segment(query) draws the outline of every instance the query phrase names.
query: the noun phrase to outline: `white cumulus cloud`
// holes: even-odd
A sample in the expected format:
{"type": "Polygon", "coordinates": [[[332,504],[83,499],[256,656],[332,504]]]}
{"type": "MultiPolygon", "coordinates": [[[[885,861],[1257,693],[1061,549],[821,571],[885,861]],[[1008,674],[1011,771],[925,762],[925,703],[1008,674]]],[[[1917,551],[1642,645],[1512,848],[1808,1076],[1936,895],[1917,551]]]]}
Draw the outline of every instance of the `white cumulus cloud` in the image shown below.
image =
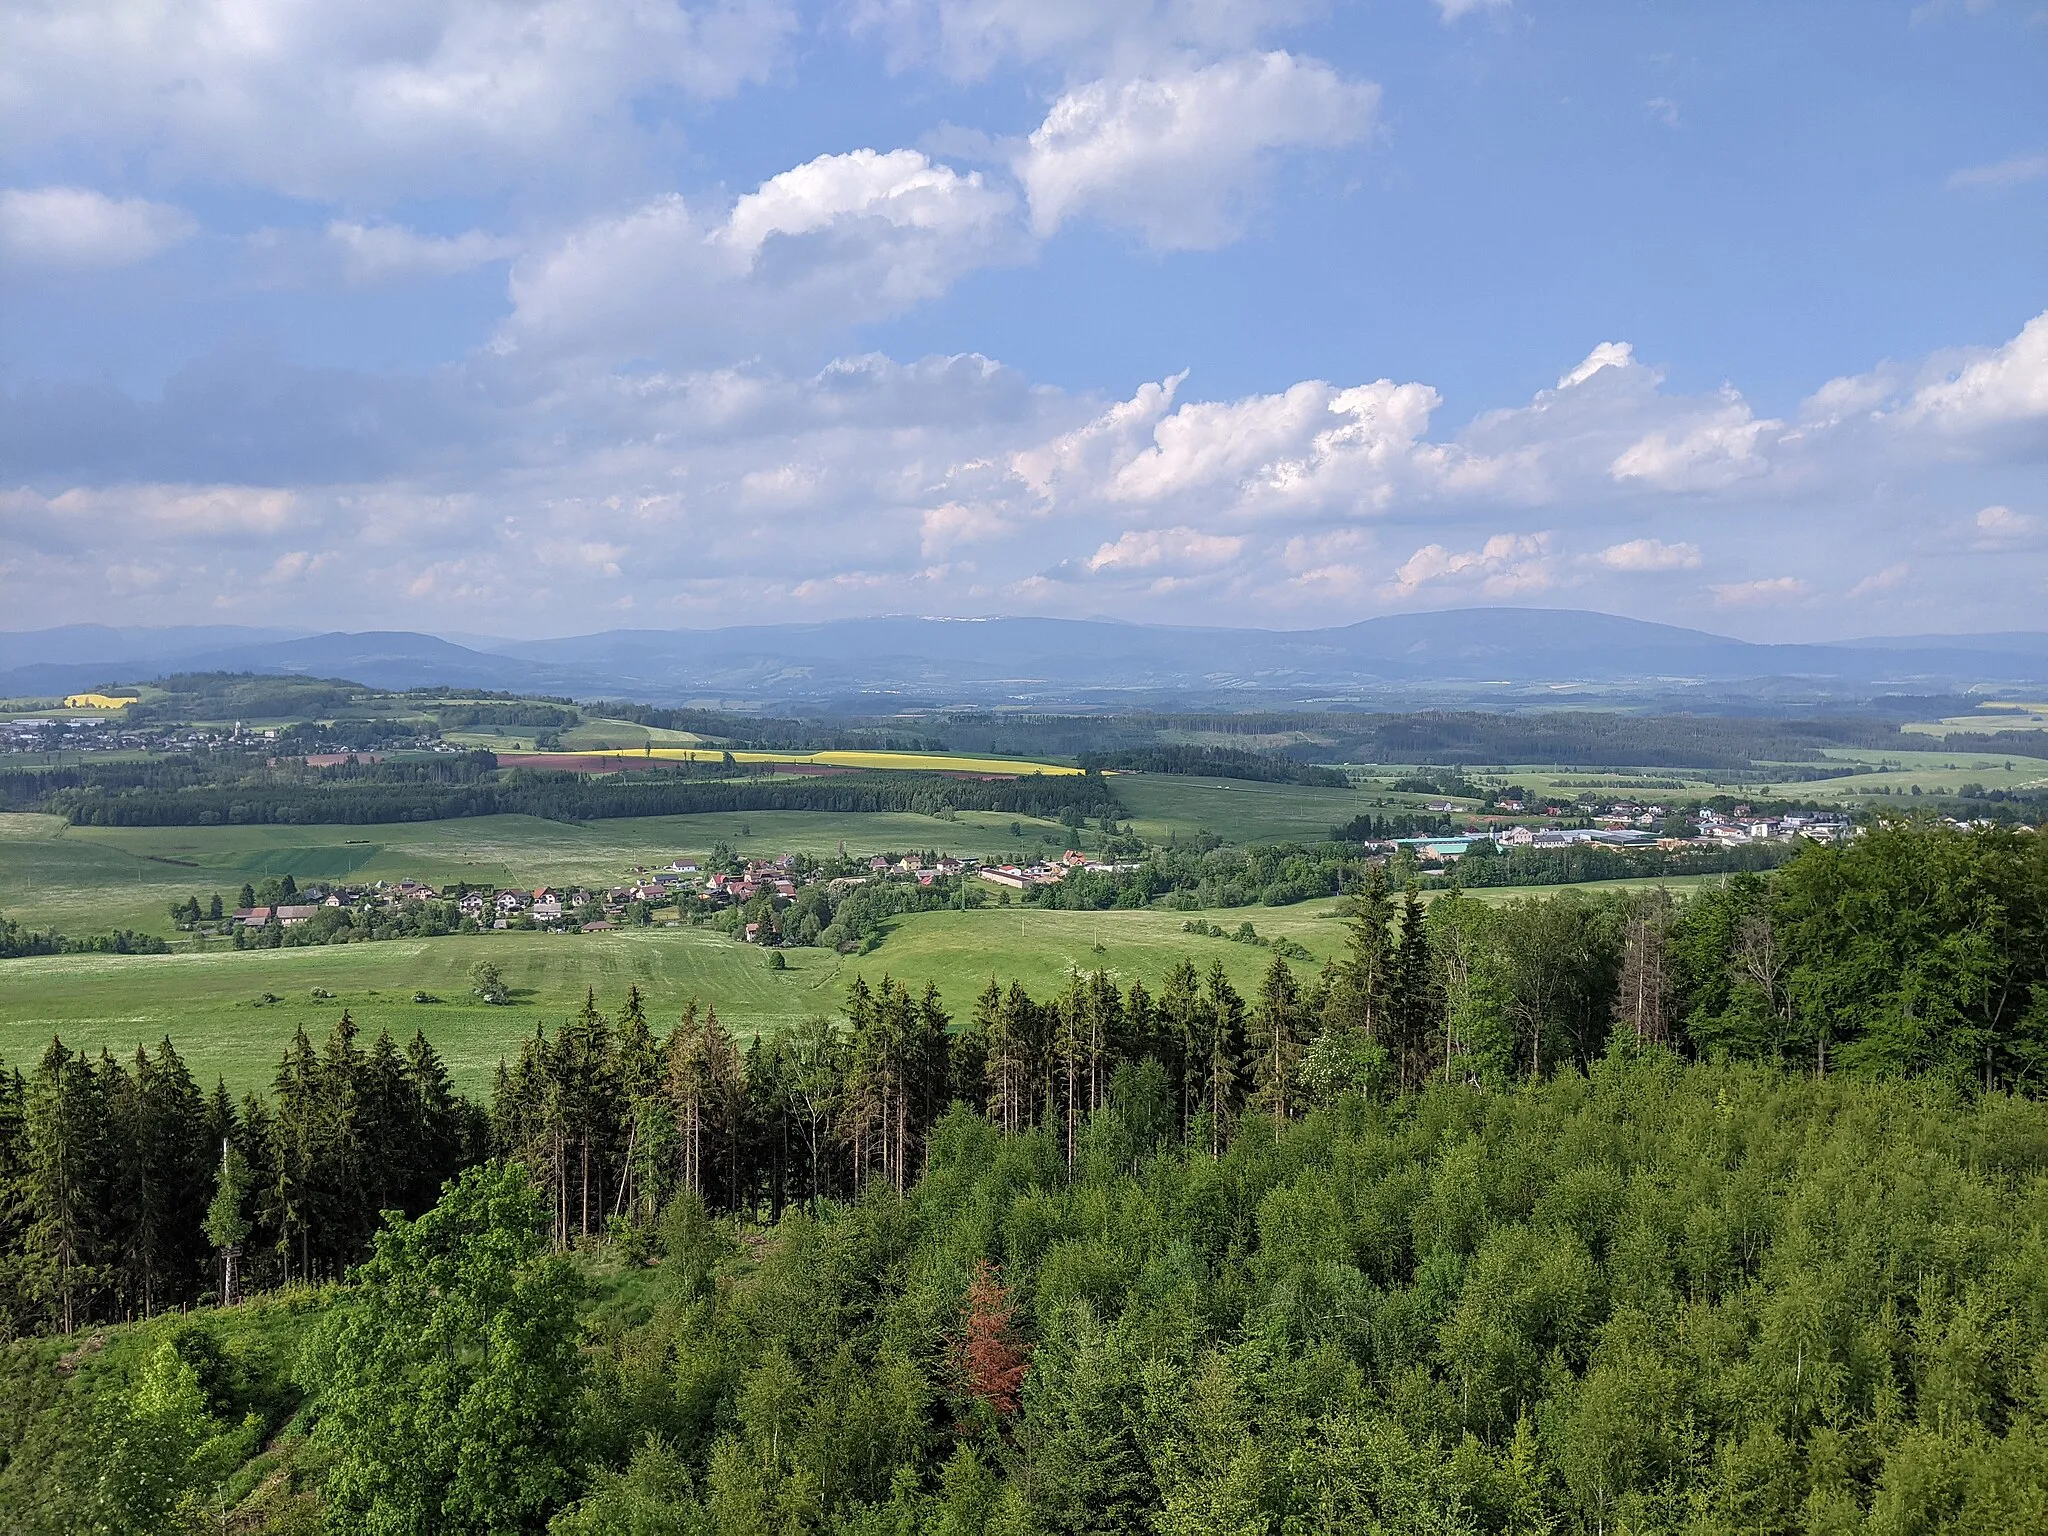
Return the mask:
{"type": "Polygon", "coordinates": [[[1054,61],[1078,69],[1191,54],[1210,56],[1242,50],[1268,35],[1327,13],[1330,0],[853,0],[848,21],[856,35],[883,38],[896,68],[929,63],[958,80],[980,79],[1005,60],[1054,61]]]}
{"type": "Polygon", "coordinates": [[[1617,481],[1641,481],[1666,491],[1717,489],[1743,478],[1764,473],[1769,466],[1760,448],[1763,438],[1783,427],[1783,422],[1755,418],[1747,403],[1732,394],[1719,404],[1672,425],[1646,434],[1614,458],[1609,471],[1617,481]]]}
{"type": "Polygon", "coordinates": [[[2034,533],[2040,526],[2040,518],[2017,512],[2002,503],[1983,507],[1972,520],[1981,541],[1988,543],[2003,543],[2023,539],[2034,533]]]}
{"type": "Polygon", "coordinates": [[[1906,582],[1912,569],[1906,562],[1898,562],[1861,579],[1848,592],[1848,597],[1853,600],[1873,596],[1896,589],[1906,582]]]}
{"type": "Polygon", "coordinates": [[[670,194],[584,226],[515,266],[510,283],[514,309],[501,331],[501,345],[517,349],[613,352],[697,361],[799,347],[938,295],[967,270],[1023,254],[1013,195],[975,173],[962,174],[906,148],[884,153],[866,149],[817,159],[772,178],[720,215],[670,194]]]}
{"type": "MultiPolygon", "coordinates": [[[[31,427],[6,440],[0,493],[0,608],[22,626],[62,620],[79,590],[101,590],[118,567],[136,623],[186,620],[225,600],[253,619],[405,626],[430,595],[442,623],[489,631],[531,613],[632,612],[652,626],[856,612],[1104,612],[1197,623],[1226,610],[1274,623],[1344,622],[1387,607],[1571,595],[1573,602],[1680,622],[1817,629],[1868,623],[1866,599],[1932,618],[1964,601],[1985,627],[2030,625],[2048,572],[2033,435],[1993,435],[1946,454],[1900,383],[1876,405],[1800,418],[1799,433],[1758,431],[1745,470],[1616,479],[1613,462],[1649,437],[1677,446],[1714,424],[1754,425],[1728,396],[1676,394],[1617,341],[1529,400],[1433,437],[1436,392],[1420,381],[1324,382],[1211,401],[1179,374],[1106,400],[1046,385],[973,353],[906,363],[862,355],[810,370],[705,349],[695,360],[616,369],[589,355],[550,359],[536,344],[398,382],[289,369],[175,376],[156,399],[14,391],[10,404],[31,427]],[[243,427],[230,442],[204,430],[227,409],[243,427]],[[89,443],[101,473],[76,470],[72,443],[89,443]]],[[[643,281],[709,284],[648,332],[619,331],[607,346],[688,354],[690,325],[758,341],[779,302],[835,300],[867,314],[875,292],[845,220],[917,228],[926,191],[947,210],[956,187],[926,164],[877,158],[780,186],[760,203],[687,214],[643,281]]],[[[1939,360],[1929,386],[2014,355],[2011,345],[1939,360]]]]}
{"type": "Polygon", "coordinates": [[[2031,319],[2016,337],[1999,347],[1978,353],[1948,376],[1925,385],[1914,393],[1900,413],[1908,424],[1925,424],[1945,433],[1960,434],[2015,422],[2048,419],[2048,312],[2031,319]]]}
{"type": "Polygon", "coordinates": [[[189,238],[197,230],[196,220],[179,208],[139,198],[114,198],[90,189],[71,186],[0,190],[0,258],[17,267],[69,270],[120,268],[140,263],[189,238]]]}
{"type": "Polygon", "coordinates": [[[633,104],[656,90],[719,98],[771,72],[797,22],[789,0],[361,0],[338,5],[326,0],[70,0],[0,7],[0,133],[18,148],[54,143],[140,156],[171,169],[237,178],[295,196],[319,198],[449,190],[468,193],[553,170],[588,177],[602,160],[634,152],[633,104]]]}
{"type": "Polygon", "coordinates": [[[1242,537],[1210,534],[1185,526],[1164,529],[1127,531],[1113,542],[1104,542],[1085,563],[1091,572],[1110,570],[1145,571],[1161,570],[1180,571],[1212,568],[1235,560],[1246,545],[1242,537]]]}
{"type": "Polygon", "coordinates": [[[1086,425],[1012,459],[1017,473],[1041,495],[1064,501],[1201,505],[1219,514],[1280,515],[1292,511],[1368,513],[1386,505],[1395,484],[1412,469],[1438,395],[1429,386],[1384,380],[1348,388],[1307,380],[1280,393],[1174,405],[1179,378],[1144,387],[1129,401],[1115,403],[1086,425]]]}
{"type": "Polygon", "coordinates": [[[1455,551],[1435,542],[1416,550],[1395,572],[1387,594],[1397,599],[1410,597],[1430,586],[1473,587],[1490,597],[1510,597],[1544,591],[1558,583],[1551,531],[1528,534],[1497,533],[1476,549],[1455,551]]]}
{"type": "Polygon", "coordinates": [[[1366,137],[1380,99],[1377,85],[1346,79],[1322,62],[1277,51],[1136,78],[1098,80],[1071,90],[1056,101],[1016,162],[1015,170],[1029,197],[1033,228],[1043,236],[1082,215],[1140,232],[1155,249],[1212,247],[1233,238],[1279,151],[1344,146],[1366,137]]]}
{"type": "Polygon", "coordinates": [[[1560,377],[1557,388],[1562,391],[1584,383],[1605,368],[1626,369],[1634,366],[1633,346],[1626,342],[1603,342],[1596,346],[1577,366],[1560,377]]]}
{"type": "Polygon", "coordinates": [[[1726,607],[1770,607],[1801,601],[1812,593],[1812,585],[1802,578],[1787,575],[1714,585],[1710,589],[1717,604],[1726,607]]]}
{"type": "Polygon", "coordinates": [[[1659,572],[1699,568],[1702,562],[1700,547],[1689,542],[1666,543],[1654,538],[1639,538],[1605,547],[1594,558],[1597,563],[1612,570],[1627,572],[1659,572]]]}

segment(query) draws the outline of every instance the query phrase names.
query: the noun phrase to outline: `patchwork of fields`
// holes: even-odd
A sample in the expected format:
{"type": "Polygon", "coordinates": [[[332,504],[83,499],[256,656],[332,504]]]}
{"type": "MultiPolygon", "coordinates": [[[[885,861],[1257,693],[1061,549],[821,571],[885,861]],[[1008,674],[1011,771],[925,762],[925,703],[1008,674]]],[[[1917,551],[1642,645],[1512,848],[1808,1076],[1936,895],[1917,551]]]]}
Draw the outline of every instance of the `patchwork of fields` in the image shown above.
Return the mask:
{"type": "MultiPolygon", "coordinates": [[[[1725,795],[1741,799],[1791,799],[1855,806],[1913,793],[1955,793],[1968,783],[1991,789],[2022,790],[2048,788],[2048,760],[1974,752],[1843,749],[1828,749],[1821,761],[1779,765],[1783,776],[1775,776],[1771,764],[1740,776],[1707,769],[1581,769],[1527,766],[1467,770],[1474,782],[1520,785],[1539,801],[1568,801],[1582,793],[1622,796],[1653,804],[1725,795]],[[1797,777],[1817,770],[1833,776],[1817,778],[1797,777]]],[[[1391,797],[1366,786],[1368,801],[1386,798],[1420,803],[1422,796],[1391,797]]],[[[1394,776],[1403,770],[1382,766],[1370,772],[1394,776]]]]}
{"type": "MultiPolygon", "coordinates": [[[[322,1035],[345,1006],[368,1031],[426,1029],[465,1088],[484,1092],[496,1063],[536,1027],[559,1023],[592,988],[608,1009],[637,984],[657,1021],[671,1021],[690,997],[711,1004],[744,1036],[835,1010],[853,974],[935,983],[959,1016],[991,975],[1050,993],[1078,968],[1156,984],[1180,955],[1221,959],[1241,990],[1251,991],[1271,956],[1260,947],[1182,933],[1182,912],[1067,913],[995,907],[898,919],[877,951],[856,958],[807,949],[785,951],[786,970],[770,970],[765,953],[713,933],[672,927],[583,935],[516,933],[273,951],[178,953],[160,957],[72,956],[0,962],[0,1059],[24,1066],[59,1032],[71,1045],[125,1053],[171,1034],[204,1082],[221,1076],[238,1090],[266,1082],[294,1028],[322,1035]],[[497,963],[515,992],[512,1006],[490,1009],[472,999],[468,972],[483,957],[497,963]]],[[[291,872],[298,880],[476,882],[514,887],[618,884],[628,872],[728,843],[743,854],[936,851],[1013,859],[1064,845],[1071,835],[1055,823],[980,811],[947,815],[758,812],[569,823],[516,816],[358,826],[79,828],[44,815],[0,814],[0,913],[78,935],[125,927],[169,935],[168,903],[291,872]]],[[[1117,775],[1115,789],[1148,841],[1185,843],[1204,833],[1231,842],[1313,841],[1362,810],[1394,814],[1435,798],[1390,789],[1398,769],[1379,769],[1388,782],[1333,789],[1161,775],[1117,775]]],[[[1788,787],[1813,799],[1891,784],[2016,784],[2048,776],[2048,764],[1932,752],[1896,755],[1886,773],[1788,787]]],[[[1207,913],[1230,928],[1249,919],[1264,936],[1294,939],[1322,961],[1343,944],[1332,901],[1207,913]]],[[[1538,794],[1575,794],[1571,784],[1657,777],[1551,771],[1514,775],[1538,794]]],[[[1701,794],[1700,775],[1680,777],[1701,794]]]]}
{"type": "MultiPolygon", "coordinates": [[[[958,811],[945,818],[911,813],[782,812],[778,811],[561,822],[520,815],[366,825],[117,828],[72,827],[52,816],[0,813],[0,913],[33,926],[86,934],[122,927],[169,935],[168,902],[290,872],[296,879],[465,881],[507,887],[615,885],[634,867],[657,865],[725,843],[744,855],[848,853],[857,856],[917,849],[1009,859],[1068,844],[1069,834],[1057,822],[997,812],[958,811]]],[[[1331,825],[1354,814],[1360,797],[1350,791],[1163,776],[1121,775],[1114,781],[1141,834],[1154,841],[1188,840],[1205,830],[1235,842],[1325,838],[1331,825]]]]}

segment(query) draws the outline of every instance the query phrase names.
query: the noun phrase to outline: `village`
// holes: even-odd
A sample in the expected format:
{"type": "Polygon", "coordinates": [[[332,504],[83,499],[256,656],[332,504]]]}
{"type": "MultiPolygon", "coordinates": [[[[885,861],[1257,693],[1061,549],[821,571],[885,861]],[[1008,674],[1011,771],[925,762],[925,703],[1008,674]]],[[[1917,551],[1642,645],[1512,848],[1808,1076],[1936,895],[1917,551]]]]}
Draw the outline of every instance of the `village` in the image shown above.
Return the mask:
{"type": "Polygon", "coordinates": [[[903,881],[925,889],[975,879],[1014,891],[1055,884],[1073,872],[1124,873],[1141,867],[1135,863],[1107,864],[1074,849],[1057,859],[1000,864],[928,853],[875,855],[863,861],[824,861],[794,853],[745,860],[729,856],[715,860],[680,856],[663,867],[636,866],[627,881],[602,889],[581,887],[502,888],[457,882],[439,887],[412,879],[366,883],[314,882],[300,888],[286,876],[275,901],[258,902],[254,888],[245,887],[242,905],[208,912],[194,896],[173,910],[187,930],[254,933],[266,930],[393,926],[420,932],[474,932],[515,929],[596,932],[685,916],[698,919],[765,898],[778,907],[794,901],[803,890],[824,884],[838,894],[874,881],[903,881]]]}
{"type": "MultiPolygon", "coordinates": [[[[1104,859],[1077,848],[1025,862],[955,856],[932,851],[823,859],[799,852],[744,859],[722,844],[711,854],[633,867],[617,885],[514,888],[459,882],[438,886],[410,878],[357,884],[321,880],[299,887],[287,876],[244,891],[231,909],[217,895],[205,909],[196,896],[173,908],[181,928],[204,936],[227,935],[239,944],[347,942],[351,939],[503,931],[595,932],[679,921],[694,925],[726,919],[733,937],[750,942],[774,941],[782,926],[782,914],[815,888],[829,906],[861,887],[888,881],[954,897],[965,907],[1057,885],[1077,874],[1127,878],[1146,867],[1140,859],[1104,859]]],[[[1740,804],[1728,811],[1702,810],[1675,826],[1666,808],[1617,801],[1599,808],[1537,806],[1530,814],[1559,819],[1572,812],[1580,825],[1475,823],[1447,835],[1388,838],[1360,844],[1365,856],[1409,857],[1422,866],[1447,869],[1466,857],[1591,846],[1682,853],[1797,841],[1838,842],[1855,835],[1856,825],[1844,814],[1814,810],[1763,816],[1740,804]]]]}

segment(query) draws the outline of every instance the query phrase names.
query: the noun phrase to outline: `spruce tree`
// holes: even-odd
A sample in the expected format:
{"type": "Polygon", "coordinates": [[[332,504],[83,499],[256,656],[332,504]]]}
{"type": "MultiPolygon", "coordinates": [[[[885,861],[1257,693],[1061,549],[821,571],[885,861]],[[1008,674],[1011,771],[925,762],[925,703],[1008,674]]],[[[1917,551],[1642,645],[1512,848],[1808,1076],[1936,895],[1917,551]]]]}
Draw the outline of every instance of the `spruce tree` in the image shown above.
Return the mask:
{"type": "Polygon", "coordinates": [[[358,1044],[359,1028],[345,1009],[324,1044],[317,1068],[314,1154],[311,1161],[312,1252],[321,1274],[335,1276],[356,1259],[378,1225],[377,1179],[371,1151],[363,1136],[363,1105],[367,1083],[367,1059],[358,1044]]]}
{"type": "Polygon", "coordinates": [[[441,1057],[418,1030],[406,1048],[404,1075],[414,1129],[416,1158],[402,1202],[406,1211],[415,1216],[433,1207],[445,1182],[453,1177],[475,1156],[467,1146],[461,1103],[457,1100],[441,1057]]]}
{"type": "Polygon", "coordinates": [[[366,1241],[383,1210],[405,1208],[407,1195],[422,1182],[426,1150],[421,1144],[421,1127],[404,1060],[387,1029],[382,1031],[363,1060],[357,1109],[358,1134],[364,1153],[360,1206],[353,1214],[355,1227],[366,1241]]]}
{"type": "Polygon", "coordinates": [[[1202,1051],[1204,1090],[1203,1108],[1210,1119],[1211,1155],[1220,1156],[1231,1137],[1240,1105],[1245,1044],[1245,1010],[1219,959],[1212,962],[1204,983],[1203,1014],[1205,1034],[1202,1051]]]}
{"type": "Polygon", "coordinates": [[[55,1037],[27,1083],[24,1099],[28,1231],[25,1244],[31,1267],[29,1282],[68,1335],[87,1315],[101,1283],[101,1217],[105,1209],[110,1127],[104,1087],[83,1053],[74,1056],[55,1037]]]}
{"type": "Polygon", "coordinates": [[[1200,978],[1192,961],[1183,955],[1168,972],[1159,998],[1157,1031],[1164,1064],[1177,1090],[1179,1130],[1185,1138],[1205,1098],[1204,1045],[1207,1037],[1200,991],[1200,978]]]}
{"type": "Polygon", "coordinates": [[[1258,1003],[1252,1014],[1249,1044],[1254,1088],[1253,1103],[1273,1118],[1275,1140],[1279,1138],[1283,1124],[1299,1110],[1299,1071],[1304,1035],[1300,988],[1285,958],[1275,955],[1262,982],[1258,1003]]]}
{"type": "Polygon", "coordinates": [[[143,1316],[192,1300],[206,1276],[206,1240],[201,1229],[212,1189],[207,1106],[171,1041],[165,1037],[153,1059],[138,1049],[134,1079],[133,1115],[120,1163],[132,1218],[123,1266],[131,1304],[139,1303],[143,1316]]]}
{"type": "Polygon", "coordinates": [[[316,1217],[316,1159],[322,1150],[319,1062],[302,1027],[288,1047],[273,1081],[270,1154],[267,1159],[269,1177],[261,1200],[262,1222],[273,1242],[281,1281],[288,1284],[295,1274],[303,1282],[311,1278],[312,1230],[316,1217]]]}
{"type": "Polygon", "coordinates": [[[1387,1045],[1396,1065],[1399,1087],[1404,1091],[1426,1078],[1437,1014],[1432,961],[1429,952],[1425,910],[1413,883],[1406,888],[1392,967],[1392,989],[1387,1045]]]}
{"type": "Polygon", "coordinates": [[[29,1180],[31,1167],[27,1114],[27,1083],[19,1071],[0,1068],[0,1325],[10,1336],[30,1326],[34,1304],[27,1276],[28,1237],[33,1209],[29,1180]]]}

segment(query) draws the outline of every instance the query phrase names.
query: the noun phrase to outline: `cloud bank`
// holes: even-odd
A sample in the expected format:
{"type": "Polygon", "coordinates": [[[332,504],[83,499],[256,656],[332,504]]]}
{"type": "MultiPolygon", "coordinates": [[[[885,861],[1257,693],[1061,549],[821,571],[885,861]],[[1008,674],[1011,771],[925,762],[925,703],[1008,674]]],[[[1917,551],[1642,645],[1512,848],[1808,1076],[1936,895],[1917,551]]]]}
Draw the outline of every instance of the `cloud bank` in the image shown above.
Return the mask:
{"type": "MultiPolygon", "coordinates": [[[[63,616],[47,596],[112,583],[135,618],[221,610],[359,627],[419,622],[424,600],[441,627],[487,628],[512,613],[560,615],[549,629],[721,621],[873,611],[1126,613],[1161,619],[1334,622],[1394,607],[1488,601],[1569,603],[1665,616],[1797,616],[1828,600],[1909,607],[1932,575],[1973,548],[2003,551],[2007,581],[2040,583],[2048,562],[2038,468],[2048,446],[2048,315],[2000,346],[1930,359],[1918,370],[1827,382],[1783,420],[1757,414],[1733,388],[1686,396],[1621,344],[1603,343],[1528,401],[1439,432],[1439,393],[1422,381],[1302,382],[1272,393],[1208,401],[1180,374],[1106,401],[1038,385],[987,357],[848,357],[807,375],[763,363],[634,371],[534,363],[532,336],[606,334],[607,316],[527,296],[602,291],[547,269],[523,280],[515,347],[474,357],[404,389],[282,370],[261,389],[276,399],[348,399],[348,433],[316,440],[289,431],[295,411],[231,449],[178,429],[221,414],[220,379],[187,378],[152,405],[92,394],[17,402],[41,428],[10,443],[0,533],[12,553],[0,589],[30,622],[63,616]],[[63,442],[124,437],[134,473],[88,482],[54,460],[63,442]],[[2012,491],[1943,511],[1959,480],[2012,491]]],[[[912,156],[818,166],[701,221],[680,208],[652,247],[726,284],[718,293],[743,316],[855,270],[883,293],[896,270],[913,292],[978,228],[989,194],[912,156]],[[800,279],[757,265],[775,241],[832,232],[846,218],[879,224],[800,279]]]]}

